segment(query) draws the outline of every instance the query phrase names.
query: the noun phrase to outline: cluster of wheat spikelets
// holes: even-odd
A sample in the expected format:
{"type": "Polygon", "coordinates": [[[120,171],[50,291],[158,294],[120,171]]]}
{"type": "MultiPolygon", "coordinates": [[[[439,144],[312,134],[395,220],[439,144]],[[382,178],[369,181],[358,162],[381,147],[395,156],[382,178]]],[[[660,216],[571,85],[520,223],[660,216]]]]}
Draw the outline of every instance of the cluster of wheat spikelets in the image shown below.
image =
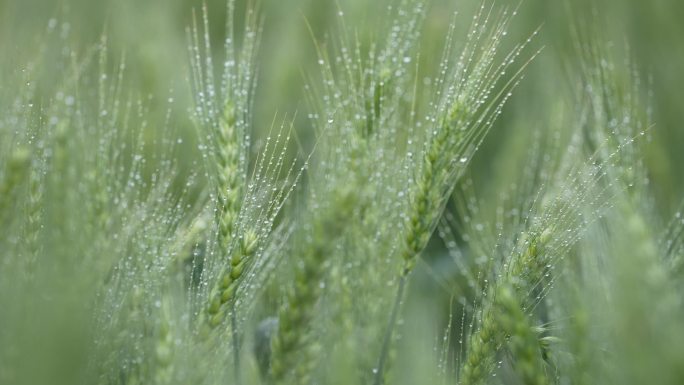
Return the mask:
{"type": "MultiPolygon", "coordinates": [[[[571,97],[559,96],[544,128],[526,142],[526,158],[514,185],[494,198],[480,194],[469,166],[538,52],[533,32],[518,45],[508,32],[517,12],[483,3],[463,37],[456,16],[444,38],[441,59],[424,59],[419,48],[428,5],[419,0],[402,0],[388,10],[391,20],[372,43],[362,42],[348,27],[341,11],[331,39],[316,46],[320,71],[306,79],[308,120],[316,135],[309,149],[298,140],[297,118],[276,118],[264,138],[256,138],[254,109],[262,18],[253,7],[242,14],[230,0],[225,44],[217,57],[209,36],[209,10],[204,8],[187,31],[192,104],[187,110],[202,158],[180,174],[177,154],[182,143],[173,122],[150,128],[157,105],[127,94],[125,61],[112,63],[105,38],[89,53],[78,55],[57,35],[49,35],[36,59],[63,74],[59,82],[40,82],[45,75],[34,69],[3,81],[0,108],[0,384],[296,384],[389,383],[511,384],[680,383],[684,379],[681,284],[684,222],[679,214],[661,221],[644,157],[651,121],[641,85],[631,66],[616,66],[599,41],[578,41],[581,65],[571,76],[577,89],[571,97]],[[443,250],[442,266],[422,257],[429,248],[443,250]]],[[[179,108],[170,98],[161,110],[179,108]]]]}

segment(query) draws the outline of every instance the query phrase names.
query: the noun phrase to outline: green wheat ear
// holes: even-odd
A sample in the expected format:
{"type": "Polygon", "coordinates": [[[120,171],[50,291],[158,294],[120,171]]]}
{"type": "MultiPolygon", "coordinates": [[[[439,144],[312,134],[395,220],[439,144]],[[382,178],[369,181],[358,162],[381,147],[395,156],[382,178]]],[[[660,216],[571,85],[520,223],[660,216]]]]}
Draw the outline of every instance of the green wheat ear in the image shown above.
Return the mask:
{"type": "Polygon", "coordinates": [[[222,250],[228,250],[232,239],[233,233],[240,209],[238,204],[242,199],[241,187],[244,183],[239,167],[241,145],[236,128],[236,114],[234,104],[229,100],[225,105],[223,115],[219,122],[217,153],[217,174],[218,184],[217,188],[219,225],[219,243],[222,250]]]}
{"type": "Polygon", "coordinates": [[[208,323],[213,329],[220,325],[225,316],[223,306],[234,300],[242,277],[249,260],[253,257],[258,247],[258,237],[256,233],[248,231],[242,237],[239,242],[239,247],[231,254],[230,261],[230,269],[224,272],[219,281],[217,287],[213,293],[211,301],[207,310],[209,316],[208,323]]]}
{"type": "MultiPolygon", "coordinates": [[[[503,73],[513,65],[513,60],[505,59],[500,64],[496,64],[500,59],[496,56],[509,21],[509,16],[505,10],[501,14],[501,20],[493,23],[490,19],[491,15],[482,9],[475,17],[476,23],[459,58],[471,56],[472,66],[457,65],[452,71],[444,70],[438,83],[443,87],[436,104],[438,108],[434,113],[434,124],[429,127],[415,172],[415,182],[409,189],[409,203],[406,209],[405,223],[401,238],[402,247],[398,251],[402,262],[394,304],[390,315],[376,369],[374,384],[379,385],[383,383],[394,328],[408,277],[412,271],[421,253],[426,247],[443,212],[447,201],[470,161],[517,84],[527,63],[523,64],[518,72],[506,83],[498,85],[503,73]],[[489,88],[482,88],[483,83],[489,84],[489,88]],[[484,34],[491,29],[491,35],[484,34]]],[[[448,57],[453,54],[451,45],[453,36],[449,33],[444,56],[448,57]]],[[[518,56],[524,48],[524,44],[512,50],[508,57],[518,56]]],[[[453,63],[446,59],[442,67],[449,69],[453,63]]]]}
{"type": "MultiPolygon", "coordinates": [[[[249,43],[240,51],[233,46],[227,47],[228,60],[235,60],[240,57],[240,73],[232,73],[230,68],[225,70],[222,93],[224,98],[222,102],[212,99],[205,99],[204,95],[215,94],[215,88],[210,39],[208,33],[209,27],[207,6],[204,6],[202,14],[203,27],[204,59],[200,51],[199,29],[196,24],[191,31],[191,63],[194,73],[194,85],[198,94],[203,95],[197,97],[197,115],[193,118],[202,133],[201,137],[209,136],[214,141],[207,146],[213,150],[212,162],[208,165],[212,171],[211,178],[214,183],[216,200],[216,222],[218,230],[217,245],[220,258],[227,263],[211,290],[202,318],[202,334],[207,337],[210,330],[221,324],[227,311],[223,306],[233,302],[243,271],[258,248],[258,235],[249,229],[239,229],[240,216],[244,209],[245,195],[245,186],[247,179],[246,162],[248,158],[249,144],[247,137],[248,123],[245,115],[250,108],[248,99],[251,86],[252,58],[249,54],[249,43]]],[[[234,4],[231,0],[228,4],[229,14],[229,36],[232,36],[234,4]]],[[[251,28],[250,21],[244,28],[251,28]]],[[[237,345],[234,353],[237,358],[237,345]]]]}
{"type": "Polygon", "coordinates": [[[405,244],[402,256],[405,264],[401,275],[406,276],[411,272],[420,253],[428,243],[434,224],[440,213],[444,198],[441,192],[448,181],[452,161],[444,157],[450,155],[449,146],[455,144],[459,147],[464,137],[461,122],[466,121],[465,107],[457,102],[452,106],[437,133],[431,140],[423,160],[423,166],[417,186],[413,203],[409,208],[408,220],[406,226],[405,244]]]}
{"type": "Polygon", "coordinates": [[[298,383],[309,383],[317,361],[315,355],[315,346],[309,337],[311,324],[316,314],[316,308],[321,290],[319,283],[324,279],[326,260],[333,255],[333,241],[341,237],[349,220],[349,213],[353,211],[358,198],[350,186],[336,192],[329,207],[324,208],[316,214],[312,227],[311,242],[299,257],[299,262],[296,268],[294,280],[286,296],[285,302],[279,311],[277,332],[272,341],[271,377],[275,384],[287,384],[294,380],[298,383]]]}
{"type": "Polygon", "coordinates": [[[514,368],[528,384],[545,384],[549,382],[544,372],[538,340],[529,316],[524,312],[522,303],[530,287],[542,279],[548,262],[542,249],[550,239],[550,232],[545,231],[542,236],[529,239],[524,235],[520,237],[527,246],[512,259],[510,268],[506,276],[494,283],[490,301],[484,305],[482,312],[484,316],[479,327],[472,335],[466,351],[466,356],[459,380],[464,385],[486,384],[486,379],[491,373],[497,353],[502,346],[507,346],[514,354],[516,361],[514,368]]]}
{"type": "Polygon", "coordinates": [[[241,209],[240,204],[244,199],[242,188],[245,182],[244,176],[240,169],[240,154],[245,148],[237,134],[235,105],[230,99],[225,105],[223,114],[218,123],[217,160],[217,192],[218,202],[217,219],[219,228],[218,239],[219,250],[222,255],[226,255],[230,262],[228,269],[222,273],[218,283],[211,294],[211,298],[207,310],[208,316],[207,320],[210,327],[214,328],[220,325],[225,315],[223,306],[234,300],[242,274],[247,264],[258,248],[258,235],[252,231],[248,231],[241,237],[237,248],[233,249],[233,242],[237,235],[235,230],[240,214],[241,209]]]}

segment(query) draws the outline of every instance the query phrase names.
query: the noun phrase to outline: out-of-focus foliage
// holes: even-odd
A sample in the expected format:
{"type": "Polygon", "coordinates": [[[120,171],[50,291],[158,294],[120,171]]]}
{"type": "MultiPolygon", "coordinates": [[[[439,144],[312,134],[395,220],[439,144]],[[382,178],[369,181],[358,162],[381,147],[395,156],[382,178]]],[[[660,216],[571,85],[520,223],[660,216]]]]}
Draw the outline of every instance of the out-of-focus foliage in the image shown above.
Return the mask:
{"type": "Polygon", "coordinates": [[[680,90],[684,82],[684,3],[674,0],[496,0],[259,0],[0,0],[0,384],[350,384],[500,384],[683,383],[684,351],[682,278],[684,270],[684,190],[680,90]]]}

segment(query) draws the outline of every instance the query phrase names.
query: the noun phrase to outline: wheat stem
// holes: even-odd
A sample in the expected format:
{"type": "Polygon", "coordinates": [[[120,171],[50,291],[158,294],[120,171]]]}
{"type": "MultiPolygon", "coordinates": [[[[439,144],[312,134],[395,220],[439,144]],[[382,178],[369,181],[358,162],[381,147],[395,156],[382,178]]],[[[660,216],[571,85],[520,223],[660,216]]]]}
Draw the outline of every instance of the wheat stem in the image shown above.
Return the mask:
{"type": "Polygon", "coordinates": [[[380,354],[376,368],[374,370],[374,385],[381,385],[384,383],[385,369],[386,362],[390,351],[394,327],[396,324],[404,294],[407,279],[407,275],[403,274],[399,277],[399,281],[392,309],[384,335],[380,354]]]}

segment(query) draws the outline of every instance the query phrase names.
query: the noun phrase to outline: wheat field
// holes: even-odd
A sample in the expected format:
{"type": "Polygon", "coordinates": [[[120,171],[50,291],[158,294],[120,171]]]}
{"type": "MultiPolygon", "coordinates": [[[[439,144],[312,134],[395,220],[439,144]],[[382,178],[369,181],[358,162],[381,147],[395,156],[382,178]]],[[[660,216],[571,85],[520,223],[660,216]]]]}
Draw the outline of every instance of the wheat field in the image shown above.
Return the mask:
{"type": "Polygon", "coordinates": [[[684,84],[684,29],[678,21],[684,9],[676,0],[543,1],[353,0],[120,0],[0,0],[0,385],[267,384],[684,384],[684,220],[680,86],[684,84]]]}

